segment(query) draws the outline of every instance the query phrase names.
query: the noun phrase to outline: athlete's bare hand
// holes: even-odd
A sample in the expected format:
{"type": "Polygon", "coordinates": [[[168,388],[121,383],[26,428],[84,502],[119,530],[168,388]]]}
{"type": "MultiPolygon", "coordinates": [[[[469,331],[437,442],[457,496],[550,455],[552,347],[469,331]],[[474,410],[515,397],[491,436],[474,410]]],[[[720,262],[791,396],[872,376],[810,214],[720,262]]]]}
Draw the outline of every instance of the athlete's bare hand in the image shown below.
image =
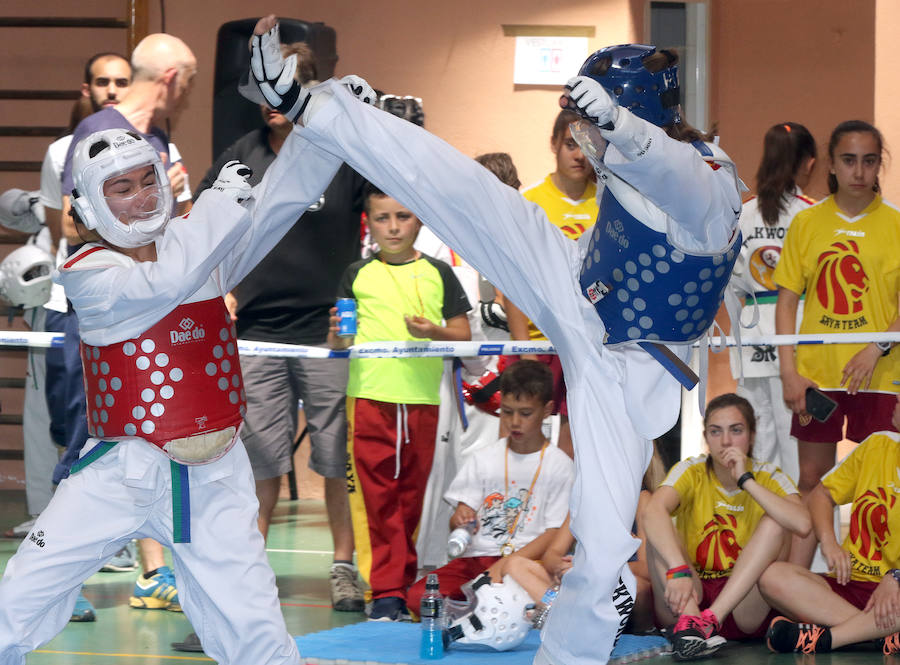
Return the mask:
{"type": "Polygon", "coordinates": [[[167,172],[173,197],[177,198],[179,196],[184,192],[187,182],[187,171],[181,162],[177,162],[168,168],[167,172]]]}
{"type": "Polygon", "coordinates": [[[667,605],[674,616],[679,616],[683,614],[687,605],[692,599],[696,602],[700,601],[696,597],[692,577],[677,577],[666,581],[664,598],[667,605]]]}
{"type": "Polygon", "coordinates": [[[826,561],[830,570],[834,572],[837,583],[841,585],[845,585],[850,581],[851,563],[851,556],[849,552],[838,545],[836,542],[820,543],[822,554],[826,561]]]}
{"type": "Polygon", "coordinates": [[[224,297],[224,302],[229,315],[232,322],[236,321],[238,317],[237,316],[238,301],[232,292],[227,292],[224,297]]]}
{"type": "Polygon", "coordinates": [[[806,415],[806,391],[809,387],[818,388],[817,384],[806,377],[796,372],[788,374],[782,374],[783,398],[785,403],[792,412],[799,415],[806,415]]]}
{"type": "Polygon", "coordinates": [[[420,338],[434,338],[435,324],[426,318],[421,316],[404,316],[404,320],[408,331],[413,337],[420,338]]]}
{"type": "Polygon", "coordinates": [[[475,522],[476,530],[478,525],[476,520],[477,516],[476,511],[466,504],[461,502],[460,502],[450,520],[450,528],[455,529],[465,525],[471,522],[475,522]]]}
{"type": "Polygon", "coordinates": [[[891,574],[886,574],[870,597],[864,609],[865,612],[873,612],[876,624],[879,629],[886,630],[892,629],[900,616],[900,585],[891,574]]]}
{"type": "Polygon", "coordinates": [[[867,390],[870,386],[872,375],[882,352],[874,343],[870,343],[852,357],[843,368],[841,386],[846,385],[847,393],[852,395],[857,393],[860,389],[867,390]]]}
{"type": "Polygon", "coordinates": [[[733,447],[728,447],[721,452],[723,463],[725,464],[733,478],[736,481],[746,472],[750,470],[751,464],[750,460],[740,449],[733,447]]]}

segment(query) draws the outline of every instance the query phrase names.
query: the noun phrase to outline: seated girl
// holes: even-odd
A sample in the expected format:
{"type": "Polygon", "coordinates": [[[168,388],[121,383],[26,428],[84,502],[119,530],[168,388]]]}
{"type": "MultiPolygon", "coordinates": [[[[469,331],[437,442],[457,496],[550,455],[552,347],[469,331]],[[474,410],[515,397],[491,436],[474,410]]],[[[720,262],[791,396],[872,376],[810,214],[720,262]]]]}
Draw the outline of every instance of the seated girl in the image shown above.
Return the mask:
{"type": "Polygon", "coordinates": [[[685,459],[675,465],[649,502],[643,521],[649,539],[648,558],[658,625],[673,626],[673,647],[676,660],[705,657],[717,651],[728,639],[744,639],[763,636],[772,610],[756,586],[763,571],[773,562],[787,557],[791,534],[805,536],[811,529],[810,517],[790,479],[772,464],[751,459],[757,419],[748,400],[734,394],[724,394],[709,401],[704,420],[704,435],[710,454],[685,459]]]}
{"type": "MultiPolygon", "coordinates": [[[[900,558],[899,541],[890,535],[900,532],[900,507],[896,507],[896,487],[900,466],[900,435],[895,430],[872,433],[848,456],[824,476],[811,493],[808,502],[814,529],[831,572],[821,575],[787,562],[773,563],[758,582],[762,594],[771,605],[800,623],[779,616],[772,621],[767,634],[767,644],[771,650],[781,652],[823,653],[853,643],[882,638],[884,655],[900,654],[900,558]],[[832,520],[834,505],[852,503],[850,528],[842,546],[837,543],[832,520]]],[[[900,400],[899,396],[892,417],[892,426],[900,431],[900,400]]]]}

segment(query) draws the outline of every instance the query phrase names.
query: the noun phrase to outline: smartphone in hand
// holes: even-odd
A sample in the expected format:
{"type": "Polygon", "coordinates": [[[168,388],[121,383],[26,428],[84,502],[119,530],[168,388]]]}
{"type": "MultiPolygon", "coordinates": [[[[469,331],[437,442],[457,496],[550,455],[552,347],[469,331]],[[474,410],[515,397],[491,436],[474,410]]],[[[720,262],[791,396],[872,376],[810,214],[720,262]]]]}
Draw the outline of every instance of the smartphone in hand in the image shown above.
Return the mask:
{"type": "Polygon", "coordinates": [[[809,387],[806,392],[805,400],[806,402],[806,411],[816,420],[820,422],[824,422],[830,417],[838,403],[816,388],[809,387]]]}

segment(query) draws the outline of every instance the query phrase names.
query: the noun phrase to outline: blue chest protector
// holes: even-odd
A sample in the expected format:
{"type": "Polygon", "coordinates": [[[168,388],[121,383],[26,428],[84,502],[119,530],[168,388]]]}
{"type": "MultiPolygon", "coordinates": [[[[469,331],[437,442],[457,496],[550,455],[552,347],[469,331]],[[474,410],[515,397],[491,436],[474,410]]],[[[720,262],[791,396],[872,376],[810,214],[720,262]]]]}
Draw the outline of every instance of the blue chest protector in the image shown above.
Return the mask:
{"type": "Polygon", "coordinates": [[[581,291],[593,304],[606,328],[608,345],[639,342],[683,344],[697,340],[708,330],[719,308],[741,245],[740,233],[724,253],[712,255],[691,255],[673,247],[665,234],[649,228],[626,211],[607,187],[601,198],[598,216],[580,274],[581,291]]]}

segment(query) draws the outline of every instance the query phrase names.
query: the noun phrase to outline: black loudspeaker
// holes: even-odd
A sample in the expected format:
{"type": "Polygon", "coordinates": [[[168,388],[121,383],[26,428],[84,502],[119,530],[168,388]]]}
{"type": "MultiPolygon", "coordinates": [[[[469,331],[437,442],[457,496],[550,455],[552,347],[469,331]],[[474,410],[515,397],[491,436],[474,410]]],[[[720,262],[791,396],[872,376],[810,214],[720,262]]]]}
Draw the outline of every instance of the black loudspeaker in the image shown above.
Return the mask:
{"type": "MultiPolygon", "coordinates": [[[[214,81],[213,118],[212,136],[213,160],[226,148],[242,136],[263,124],[258,106],[240,96],[236,88],[240,79],[249,66],[249,56],[248,43],[258,18],[249,18],[225,23],[218,29],[214,81]]],[[[336,50],[336,31],[321,22],[310,22],[287,18],[278,18],[281,39],[283,43],[306,42],[315,54],[317,72],[320,80],[325,80],[333,76],[338,57],[336,50]]]]}

